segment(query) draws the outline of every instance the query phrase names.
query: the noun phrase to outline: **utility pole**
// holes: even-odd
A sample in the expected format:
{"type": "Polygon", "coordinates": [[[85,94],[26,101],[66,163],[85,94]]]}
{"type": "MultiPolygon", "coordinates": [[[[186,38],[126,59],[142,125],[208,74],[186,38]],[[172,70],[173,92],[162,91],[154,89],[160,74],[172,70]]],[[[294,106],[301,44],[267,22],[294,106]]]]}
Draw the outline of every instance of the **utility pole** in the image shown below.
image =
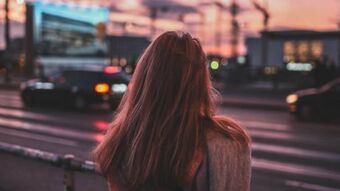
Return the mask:
{"type": "MultiPolygon", "coordinates": [[[[340,0],[336,3],[338,3],[338,7],[337,5],[338,9],[337,13],[338,11],[337,15],[338,19],[337,20],[337,24],[336,22],[339,32],[340,30],[340,6],[339,8],[340,4],[340,0]]],[[[339,43],[340,45],[340,42],[339,43]]],[[[340,58],[340,55],[339,56],[340,58]]],[[[339,60],[340,62],[340,59],[339,60]]]]}
{"type": "Polygon", "coordinates": [[[5,21],[4,26],[5,24],[4,28],[5,30],[4,32],[5,36],[5,40],[6,52],[8,52],[10,47],[10,28],[9,11],[9,0],[5,0],[5,8],[4,6],[5,12],[5,21]]]}
{"type": "MultiPolygon", "coordinates": [[[[268,6],[262,5],[261,5],[256,1],[258,0],[251,0],[252,3],[256,10],[257,10],[263,15],[263,19],[262,24],[263,22],[263,27],[262,31],[264,32],[268,31],[268,28],[269,20],[271,16],[268,10],[268,6]]],[[[267,62],[268,42],[267,37],[265,33],[263,33],[262,36],[262,62],[261,60],[263,67],[267,66],[267,62]]]]}
{"type": "Polygon", "coordinates": [[[263,16],[263,31],[267,31],[268,30],[268,26],[270,17],[270,14],[267,7],[265,6],[260,5],[256,0],[252,0],[252,3],[256,10],[258,10],[263,16]]]}
{"type": "MultiPolygon", "coordinates": [[[[201,20],[194,24],[196,24],[200,27],[199,28],[197,33],[200,38],[200,41],[203,45],[205,38],[205,33],[204,29],[205,23],[205,15],[202,11],[198,10],[197,9],[195,13],[199,16],[199,20],[201,20]]],[[[185,18],[186,14],[188,14],[188,12],[186,13],[187,12],[183,12],[178,14],[178,21],[182,23],[183,25],[187,24],[185,22],[185,18]]]]}
{"type": "MultiPolygon", "coordinates": [[[[221,54],[222,52],[221,48],[222,40],[222,21],[223,11],[227,9],[227,7],[220,2],[218,1],[213,1],[211,2],[205,2],[200,4],[200,6],[208,6],[213,5],[217,8],[217,12],[215,24],[215,35],[214,33],[215,41],[215,46],[216,52],[214,53],[221,54]]],[[[202,23],[204,23],[205,17],[203,14],[199,14],[201,15],[202,23]]],[[[202,32],[203,36],[205,35],[203,29],[204,31],[203,24],[202,27],[202,32]]]]}
{"type": "Polygon", "coordinates": [[[161,12],[166,12],[170,9],[168,7],[164,6],[159,7],[152,6],[148,7],[149,11],[150,25],[150,38],[151,40],[156,33],[157,31],[156,25],[156,21],[159,15],[157,15],[161,12]]]}
{"type": "Polygon", "coordinates": [[[218,54],[221,54],[222,34],[222,12],[224,7],[222,3],[218,2],[215,2],[215,3],[218,8],[218,10],[216,20],[216,31],[215,42],[218,54]]]}
{"type": "Polygon", "coordinates": [[[203,12],[199,11],[198,13],[200,18],[200,23],[199,32],[201,39],[201,43],[204,44],[205,42],[206,37],[205,34],[205,14],[203,12]]]}
{"type": "Polygon", "coordinates": [[[150,7],[149,10],[150,26],[150,40],[156,33],[156,28],[155,23],[157,16],[157,12],[158,12],[157,8],[153,7],[150,7]]]}
{"type": "Polygon", "coordinates": [[[217,16],[216,14],[215,44],[216,49],[218,50],[221,55],[221,51],[220,49],[222,41],[222,13],[225,9],[226,10],[231,13],[231,23],[230,21],[231,29],[231,42],[230,40],[231,46],[231,56],[233,57],[238,55],[238,48],[240,32],[240,25],[237,19],[237,17],[240,13],[242,10],[236,0],[232,0],[230,6],[226,6],[222,4],[222,3],[218,1],[214,1],[205,3],[201,3],[202,6],[211,5],[215,5],[218,9],[217,16]]]}
{"type": "Polygon", "coordinates": [[[238,21],[237,20],[237,15],[239,14],[240,8],[236,0],[233,0],[230,7],[231,16],[231,27],[232,25],[231,34],[231,56],[234,57],[238,56],[238,46],[239,42],[240,26],[238,21]]]}
{"type": "Polygon", "coordinates": [[[10,83],[11,80],[10,75],[10,71],[11,67],[10,58],[9,51],[10,53],[10,27],[9,10],[9,0],[5,0],[4,11],[5,9],[5,21],[4,25],[5,45],[5,50],[4,61],[3,59],[4,64],[5,74],[4,79],[6,83],[10,83]]]}

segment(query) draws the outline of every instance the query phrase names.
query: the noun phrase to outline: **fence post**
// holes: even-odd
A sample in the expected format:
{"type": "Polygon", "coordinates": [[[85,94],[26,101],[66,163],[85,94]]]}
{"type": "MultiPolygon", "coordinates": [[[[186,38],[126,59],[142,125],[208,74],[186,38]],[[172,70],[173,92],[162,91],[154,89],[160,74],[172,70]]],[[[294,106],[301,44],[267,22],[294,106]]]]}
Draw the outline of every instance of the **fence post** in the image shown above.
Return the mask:
{"type": "Polygon", "coordinates": [[[64,166],[63,164],[64,172],[64,182],[63,180],[64,187],[64,191],[75,191],[74,184],[74,171],[72,169],[72,163],[75,157],[73,156],[75,155],[65,155],[64,158],[64,166]]]}

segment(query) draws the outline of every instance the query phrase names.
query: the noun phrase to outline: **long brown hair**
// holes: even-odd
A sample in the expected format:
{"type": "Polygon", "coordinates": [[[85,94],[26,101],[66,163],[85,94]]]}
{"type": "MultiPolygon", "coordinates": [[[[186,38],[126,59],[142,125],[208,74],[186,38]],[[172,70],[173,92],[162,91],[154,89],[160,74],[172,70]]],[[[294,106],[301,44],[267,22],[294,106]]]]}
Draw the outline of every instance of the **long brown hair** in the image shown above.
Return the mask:
{"type": "Polygon", "coordinates": [[[110,127],[107,131],[103,141],[94,149],[94,158],[106,178],[119,177],[130,190],[142,189],[152,190],[157,187],[178,188],[184,186],[189,166],[194,157],[195,151],[204,145],[206,128],[214,128],[242,145],[248,145],[250,139],[238,124],[224,117],[215,116],[214,95],[209,73],[206,63],[206,57],[198,40],[191,37],[188,33],[176,32],[166,32],[151,43],[139,60],[127,92],[126,92],[110,127]]]}

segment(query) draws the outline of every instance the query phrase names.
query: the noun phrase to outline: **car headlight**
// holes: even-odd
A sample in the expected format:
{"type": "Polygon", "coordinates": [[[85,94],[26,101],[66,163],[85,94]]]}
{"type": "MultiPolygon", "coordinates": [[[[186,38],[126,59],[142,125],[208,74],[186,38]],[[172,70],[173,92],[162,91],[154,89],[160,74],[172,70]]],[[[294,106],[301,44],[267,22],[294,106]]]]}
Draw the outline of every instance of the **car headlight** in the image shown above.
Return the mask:
{"type": "Polygon", "coordinates": [[[127,89],[127,85],[125,84],[113,84],[112,87],[112,91],[116,93],[124,93],[127,89]]]}
{"type": "Polygon", "coordinates": [[[294,104],[298,99],[298,95],[294,94],[291,94],[286,97],[286,102],[289,104],[294,104]]]}

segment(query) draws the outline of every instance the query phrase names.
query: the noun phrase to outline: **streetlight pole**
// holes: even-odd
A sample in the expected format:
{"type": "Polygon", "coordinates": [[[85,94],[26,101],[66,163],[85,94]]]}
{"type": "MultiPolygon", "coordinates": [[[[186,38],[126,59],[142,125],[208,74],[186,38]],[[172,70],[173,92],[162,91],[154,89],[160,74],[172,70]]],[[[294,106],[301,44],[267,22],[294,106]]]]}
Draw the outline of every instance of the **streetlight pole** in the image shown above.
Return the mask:
{"type": "Polygon", "coordinates": [[[5,75],[4,79],[6,83],[9,83],[11,81],[10,74],[9,74],[11,66],[10,65],[10,57],[9,53],[10,49],[10,27],[9,10],[9,0],[5,0],[4,8],[5,14],[4,32],[5,42],[5,53],[3,62],[4,62],[5,75]]]}
{"type": "Polygon", "coordinates": [[[156,21],[158,10],[158,9],[154,7],[150,7],[149,10],[150,26],[150,39],[154,38],[153,37],[156,33],[156,21]]]}
{"type": "Polygon", "coordinates": [[[230,9],[231,15],[231,27],[232,25],[231,34],[231,56],[234,57],[238,56],[238,48],[240,29],[239,23],[237,20],[237,15],[239,14],[240,8],[236,0],[233,0],[231,3],[230,9]]]}
{"type": "Polygon", "coordinates": [[[268,26],[270,17],[270,14],[268,10],[268,7],[264,5],[260,5],[256,0],[252,0],[252,3],[256,10],[258,10],[263,16],[263,22],[262,20],[263,27],[263,31],[267,31],[268,30],[268,26]]]}
{"type": "Polygon", "coordinates": [[[9,11],[9,0],[5,0],[5,8],[4,6],[5,12],[5,21],[4,25],[5,30],[4,35],[5,33],[5,38],[6,52],[8,52],[10,47],[10,28],[9,11]]]}

